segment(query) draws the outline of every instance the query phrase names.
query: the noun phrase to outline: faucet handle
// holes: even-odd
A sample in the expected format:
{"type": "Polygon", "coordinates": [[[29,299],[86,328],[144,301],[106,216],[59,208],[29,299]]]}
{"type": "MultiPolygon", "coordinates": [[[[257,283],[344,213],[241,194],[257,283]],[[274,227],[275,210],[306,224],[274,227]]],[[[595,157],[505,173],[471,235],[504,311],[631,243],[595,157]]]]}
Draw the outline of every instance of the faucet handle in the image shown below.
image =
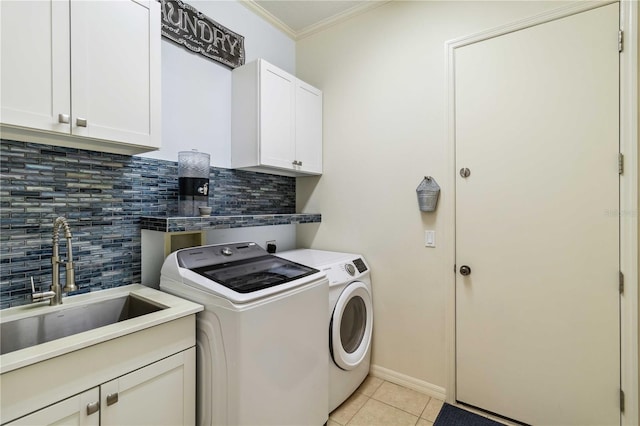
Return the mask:
{"type": "Polygon", "coordinates": [[[55,296],[55,292],[51,291],[42,292],[40,293],[36,293],[33,277],[30,277],[31,284],[32,290],[31,299],[32,297],[32,302],[35,303],[39,302],[53,299],[55,296]]]}

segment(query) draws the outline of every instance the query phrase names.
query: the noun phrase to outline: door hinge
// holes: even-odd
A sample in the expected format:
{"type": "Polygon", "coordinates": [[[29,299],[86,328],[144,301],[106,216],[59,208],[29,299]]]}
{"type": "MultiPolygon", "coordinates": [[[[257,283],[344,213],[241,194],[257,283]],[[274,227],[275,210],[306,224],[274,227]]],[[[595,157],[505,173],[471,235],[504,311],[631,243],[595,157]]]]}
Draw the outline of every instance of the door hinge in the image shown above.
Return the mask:
{"type": "Polygon", "coordinates": [[[621,153],[619,153],[618,156],[618,171],[621,176],[624,172],[624,155],[621,153]]]}
{"type": "Polygon", "coordinates": [[[618,37],[618,51],[621,52],[623,51],[623,31],[621,30],[619,30],[618,37]]]}
{"type": "Polygon", "coordinates": [[[622,294],[624,293],[624,275],[620,270],[619,275],[619,293],[622,294]]]}
{"type": "Polygon", "coordinates": [[[623,413],[625,412],[625,395],[623,390],[621,388],[620,391],[620,412],[623,413]]]}

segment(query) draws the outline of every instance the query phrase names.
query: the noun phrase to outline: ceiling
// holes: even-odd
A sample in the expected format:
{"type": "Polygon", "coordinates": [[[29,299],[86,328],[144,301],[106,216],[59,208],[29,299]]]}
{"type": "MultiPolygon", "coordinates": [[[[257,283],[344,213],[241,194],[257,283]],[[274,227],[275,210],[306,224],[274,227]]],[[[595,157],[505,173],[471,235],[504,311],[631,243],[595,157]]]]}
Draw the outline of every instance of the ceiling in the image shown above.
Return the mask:
{"type": "Polygon", "coordinates": [[[389,0],[362,0],[358,1],[324,0],[243,0],[243,4],[270,22],[294,39],[300,39],[312,34],[343,20],[386,3],[389,0]]]}

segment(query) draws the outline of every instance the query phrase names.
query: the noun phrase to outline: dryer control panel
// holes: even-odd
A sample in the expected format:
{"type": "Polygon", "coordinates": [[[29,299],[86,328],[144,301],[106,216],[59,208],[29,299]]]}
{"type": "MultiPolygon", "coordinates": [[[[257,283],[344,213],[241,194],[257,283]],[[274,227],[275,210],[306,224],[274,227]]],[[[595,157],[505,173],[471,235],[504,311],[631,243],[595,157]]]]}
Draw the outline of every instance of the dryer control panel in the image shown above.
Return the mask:
{"type": "Polygon", "coordinates": [[[361,258],[356,258],[349,262],[341,262],[330,265],[321,270],[326,273],[328,280],[329,278],[330,285],[343,283],[357,280],[363,276],[368,274],[369,269],[361,258]]]}
{"type": "Polygon", "coordinates": [[[325,273],[331,285],[343,284],[349,282],[360,280],[366,277],[370,274],[370,268],[362,255],[351,253],[332,252],[312,249],[299,249],[278,253],[276,255],[292,261],[318,269],[325,273]]]}

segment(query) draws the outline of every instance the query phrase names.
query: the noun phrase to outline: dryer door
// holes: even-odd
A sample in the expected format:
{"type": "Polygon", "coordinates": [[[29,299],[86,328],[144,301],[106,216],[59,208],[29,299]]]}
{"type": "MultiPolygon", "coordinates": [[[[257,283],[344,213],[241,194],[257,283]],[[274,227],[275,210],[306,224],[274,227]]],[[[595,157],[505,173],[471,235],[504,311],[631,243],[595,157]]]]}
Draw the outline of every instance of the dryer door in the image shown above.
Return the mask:
{"type": "Polygon", "coordinates": [[[371,294],[365,284],[356,281],[348,285],[339,296],[331,318],[330,335],[330,348],[332,357],[336,365],[344,370],[351,370],[357,367],[365,357],[370,347],[372,331],[372,301],[371,294]]]}

